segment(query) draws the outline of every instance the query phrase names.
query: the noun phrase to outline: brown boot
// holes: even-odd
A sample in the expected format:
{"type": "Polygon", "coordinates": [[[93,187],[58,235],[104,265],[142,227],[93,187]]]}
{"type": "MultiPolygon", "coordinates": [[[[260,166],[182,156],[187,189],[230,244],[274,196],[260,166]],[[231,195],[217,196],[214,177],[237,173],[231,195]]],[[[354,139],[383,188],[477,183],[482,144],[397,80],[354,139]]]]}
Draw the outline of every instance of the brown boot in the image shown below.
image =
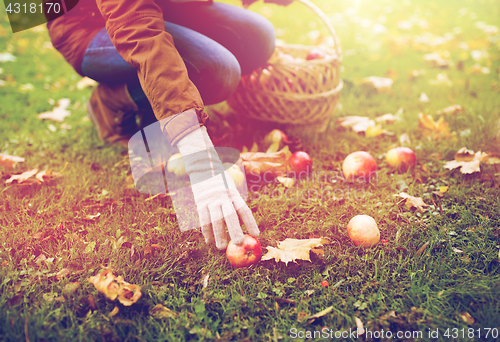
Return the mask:
{"type": "Polygon", "coordinates": [[[100,139],[111,143],[119,142],[125,146],[127,146],[128,141],[139,129],[136,122],[136,116],[139,110],[137,106],[129,95],[126,84],[115,85],[99,84],[92,93],[87,105],[87,109],[89,117],[97,128],[98,134],[100,139]]]}

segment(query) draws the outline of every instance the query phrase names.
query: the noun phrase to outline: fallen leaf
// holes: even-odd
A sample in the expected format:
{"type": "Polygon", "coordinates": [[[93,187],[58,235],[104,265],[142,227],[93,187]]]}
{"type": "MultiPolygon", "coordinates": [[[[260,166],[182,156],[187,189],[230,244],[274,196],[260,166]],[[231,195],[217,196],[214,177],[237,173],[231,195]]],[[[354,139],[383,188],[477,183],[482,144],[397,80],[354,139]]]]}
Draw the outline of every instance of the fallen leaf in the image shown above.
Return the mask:
{"type": "Polygon", "coordinates": [[[118,315],[119,310],[118,306],[115,306],[113,310],[108,314],[108,317],[112,317],[116,315],[117,313],[118,315]]]}
{"type": "Polygon", "coordinates": [[[429,102],[430,100],[426,94],[425,93],[421,93],[419,99],[420,102],[425,103],[429,102]]]}
{"type": "Polygon", "coordinates": [[[94,221],[98,218],[99,218],[101,214],[99,213],[98,213],[94,215],[88,215],[87,214],[86,219],[94,221]]]}
{"type": "Polygon", "coordinates": [[[355,315],[355,319],[357,330],[357,335],[363,335],[365,331],[363,324],[360,318],[356,316],[355,315]]]}
{"type": "Polygon", "coordinates": [[[14,62],[16,61],[16,57],[10,53],[8,52],[4,52],[6,53],[0,53],[0,62],[14,62]]]}
{"type": "Polygon", "coordinates": [[[403,133],[399,138],[399,141],[401,145],[411,145],[411,140],[408,134],[407,133],[403,133]]]}
{"type": "Polygon", "coordinates": [[[464,313],[459,315],[462,320],[468,325],[470,325],[474,323],[475,321],[473,317],[467,312],[464,313]]]}
{"type": "Polygon", "coordinates": [[[38,114],[37,118],[42,119],[47,119],[55,121],[62,122],[63,121],[65,117],[69,116],[71,113],[66,109],[69,107],[70,101],[71,100],[67,99],[63,98],[63,99],[58,100],[57,105],[51,112],[46,112],[38,114]]]}
{"type": "Polygon", "coordinates": [[[415,252],[415,256],[420,256],[425,250],[430,243],[430,241],[428,241],[423,245],[415,252]]]}
{"type": "Polygon", "coordinates": [[[119,277],[114,276],[110,268],[106,268],[96,275],[89,278],[88,281],[94,285],[98,291],[102,293],[111,300],[118,298],[119,302],[125,306],[129,306],[136,302],[142,295],[140,286],[131,284],[124,281],[123,277],[119,276],[119,277]]]}
{"type": "Polygon", "coordinates": [[[13,181],[17,181],[18,184],[20,184],[26,181],[33,176],[38,173],[38,169],[34,169],[25,172],[19,175],[12,175],[9,179],[4,182],[7,184],[9,184],[13,182],[13,181]]]}
{"type": "Polygon", "coordinates": [[[387,114],[374,120],[373,120],[368,117],[356,116],[351,116],[341,117],[337,119],[336,123],[346,128],[351,128],[354,132],[359,133],[365,133],[366,137],[374,137],[383,134],[392,135],[394,134],[382,128],[381,124],[376,124],[375,120],[380,119],[376,122],[380,122],[389,121],[396,118],[391,114],[387,114]],[[387,115],[391,115],[393,117],[385,116],[387,115]]]}
{"type": "Polygon", "coordinates": [[[54,301],[59,302],[65,302],[65,298],[62,296],[58,296],[58,294],[56,293],[44,293],[42,296],[42,297],[46,302],[50,302],[54,301]]]}
{"type": "Polygon", "coordinates": [[[83,252],[87,254],[90,253],[94,252],[96,244],[96,241],[93,241],[89,243],[88,244],[83,252]]]}
{"type": "Polygon", "coordinates": [[[121,286],[118,291],[118,298],[119,302],[125,306],[130,306],[138,300],[142,295],[141,290],[140,292],[141,287],[137,285],[126,283],[120,275],[117,279],[121,286]]]}
{"type": "Polygon", "coordinates": [[[295,180],[294,178],[278,176],[277,179],[277,180],[287,188],[292,188],[295,184],[295,180]]]}
{"type": "Polygon", "coordinates": [[[63,290],[63,294],[67,297],[68,297],[75,293],[77,290],[79,286],[79,283],[77,282],[71,282],[66,284],[63,290]]]}
{"type": "Polygon", "coordinates": [[[451,81],[448,77],[446,73],[438,73],[435,80],[431,80],[430,79],[429,84],[434,85],[443,85],[452,86],[452,82],[451,81]]]}
{"type": "Polygon", "coordinates": [[[302,322],[308,318],[308,314],[306,312],[302,311],[301,311],[297,313],[297,320],[298,322],[302,322]]]}
{"type": "Polygon", "coordinates": [[[442,198],[443,196],[444,198],[444,193],[448,192],[449,186],[441,186],[439,189],[439,191],[433,191],[433,194],[437,195],[437,196],[442,198]]]}
{"type": "Polygon", "coordinates": [[[330,243],[328,240],[320,238],[306,239],[296,239],[288,238],[283,241],[277,241],[277,248],[271,247],[267,247],[268,253],[263,256],[261,260],[269,260],[273,259],[277,262],[281,261],[285,262],[286,266],[289,262],[296,262],[297,259],[310,261],[310,252],[312,248],[319,247],[330,243]]]}
{"type": "Polygon", "coordinates": [[[331,306],[315,314],[310,316],[307,318],[308,322],[308,323],[312,323],[315,319],[322,317],[329,313],[333,310],[333,306],[331,306]]]}
{"type": "Polygon", "coordinates": [[[449,130],[449,126],[442,116],[436,122],[432,117],[427,115],[423,113],[419,113],[419,127],[424,136],[429,136],[434,137],[434,140],[451,137],[451,134],[449,130]]]}
{"type": "Polygon", "coordinates": [[[357,133],[362,132],[366,132],[367,128],[375,125],[375,121],[370,119],[369,117],[355,116],[347,116],[345,117],[341,117],[336,120],[336,123],[341,125],[343,127],[348,128],[352,128],[353,131],[357,133]]]}
{"type": "Polygon", "coordinates": [[[26,160],[25,159],[21,157],[13,156],[5,154],[0,154],[0,165],[5,166],[8,168],[11,168],[17,165],[17,163],[23,162],[26,160]]]}
{"type": "Polygon", "coordinates": [[[77,88],[77,89],[81,90],[87,87],[92,87],[97,85],[97,82],[87,77],[83,77],[82,79],[78,81],[76,86],[77,88]]]}
{"type": "Polygon", "coordinates": [[[361,84],[367,85],[375,89],[379,92],[386,92],[390,91],[393,83],[393,80],[389,78],[385,78],[381,77],[372,76],[370,77],[364,78],[361,82],[361,84]]]}
{"type": "Polygon", "coordinates": [[[383,115],[382,115],[375,118],[375,122],[380,123],[384,123],[389,124],[398,121],[398,119],[394,114],[388,113],[383,115]]]}
{"type": "Polygon", "coordinates": [[[62,269],[58,272],[56,274],[56,279],[59,280],[60,280],[65,277],[69,275],[71,271],[69,269],[65,268],[62,269]]]}
{"type": "Polygon", "coordinates": [[[158,304],[149,310],[149,314],[153,317],[157,319],[176,318],[177,314],[173,311],[167,308],[161,304],[158,304]]]}
{"type": "Polygon", "coordinates": [[[95,299],[92,295],[88,294],[90,295],[87,295],[87,301],[88,303],[90,308],[95,311],[96,309],[97,311],[97,305],[95,301],[95,299]]]}
{"type": "Polygon", "coordinates": [[[426,207],[430,206],[424,203],[422,198],[420,197],[414,197],[404,192],[400,193],[392,196],[398,196],[403,198],[406,199],[406,206],[410,209],[416,209],[423,213],[424,212],[428,210],[424,207],[426,207]]]}
{"type": "Polygon", "coordinates": [[[500,164],[500,158],[495,156],[494,154],[488,154],[486,158],[484,159],[483,160],[484,163],[487,164],[491,165],[500,164]]]}
{"type": "Polygon", "coordinates": [[[203,277],[202,281],[203,289],[207,288],[210,276],[210,274],[208,273],[203,277]]]}
{"type": "Polygon", "coordinates": [[[285,174],[287,170],[286,164],[287,160],[287,155],[283,150],[278,152],[268,154],[260,152],[252,152],[242,153],[241,156],[245,170],[246,175],[262,175],[265,173],[270,173],[276,176],[281,176],[285,174]]]}
{"type": "Polygon", "coordinates": [[[456,168],[460,168],[461,173],[466,174],[470,174],[476,172],[480,172],[480,165],[483,160],[488,156],[486,153],[479,151],[475,153],[471,150],[469,150],[465,147],[462,147],[455,155],[455,159],[447,162],[444,166],[444,168],[451,170],[456,168]]]}
{"type": "Polygon", "coordinates": [[[437,112],[437,115],[455,115],[460,113],[463,112],[463,108],[459,105],[451,105],[437,112]]]}
{"type": "Polygon", "coordinates": [[[429,54],[424,55],[424,60],[428,62],[431,67],[442,68],[448,68],[454,65],[446,54],[432,53],[431,53],[429,54]]]}

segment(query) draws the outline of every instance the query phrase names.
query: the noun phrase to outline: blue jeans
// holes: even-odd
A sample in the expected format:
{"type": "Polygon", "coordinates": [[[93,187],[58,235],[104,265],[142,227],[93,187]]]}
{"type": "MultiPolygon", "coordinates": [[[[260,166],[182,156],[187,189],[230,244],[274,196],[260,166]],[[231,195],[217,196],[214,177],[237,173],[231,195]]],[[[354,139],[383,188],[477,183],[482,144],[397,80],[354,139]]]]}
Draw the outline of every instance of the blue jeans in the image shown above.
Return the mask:
{"type": "MultiPolygon", "coordinates": [[[[164,9],[165,29],[173,38],[176,47],[186,66],[190,80],[197,86],[205,105],[214,104],[225,100],[234,92],[242,75],[248,74],[268,60],[274,50],[275,38],[274,28],[268,20],[258,14],[242,8],[222,3],[211,3],[194,2],[190,3],[164,3],[164,9]]],[[[126,83],[132,97],[139,107],[148,107],[147,99],[139,83],[136,69],[129,65],[119,54],[113,45],[105,27],[93,39],[87,48],[82,64],[83,75],[102,83],[126,83]]]]}

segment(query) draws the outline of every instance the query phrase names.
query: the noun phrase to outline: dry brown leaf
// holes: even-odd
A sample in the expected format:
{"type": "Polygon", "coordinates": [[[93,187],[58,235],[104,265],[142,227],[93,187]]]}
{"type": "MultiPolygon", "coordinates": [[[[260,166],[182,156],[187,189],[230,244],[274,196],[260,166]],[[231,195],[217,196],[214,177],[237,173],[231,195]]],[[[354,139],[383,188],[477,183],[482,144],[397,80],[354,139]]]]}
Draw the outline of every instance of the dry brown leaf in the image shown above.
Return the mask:
{"type": "Polygon", "coordinates": [[[71,113],[66,109],[69,107],[70,101],[69,99],[62,99],[58,100],[57,105],[51,112],[46,112],[38,114],[37,118],[42,119],[46,119],[61,122],[63,121],[65,117],[69,116],[71,113]]]}
{"type": "Polygon", "coordinates": [[[425,250],[430,243],[430,241],[428,241],[423,245],[415,252],[415,256],[420,256],[425,250]]]}
{"type": "Polygon", "coordinates": [[[406,199],[406,206],[410,209],[416,209],[423,213],[424,212],[428,210],[424,207],[426,207],[430,206],[424,203],[422,198],[420,197],[414,197],[404,192],[401,193],[393,195],[394,196],[402,197],[402,198],[406,199]]]}
{"type": "Polygon", "coordinates": [[[140,286],[132,284],[126,283],[120,275],[116,280],[120,283],[120,287],[118,291],[118,298],[119,302],[126,306],[130,306],[136,302],[142,295],[140,286]]]}
{"type": "Polygon", "coordinates": [[[467,312],[464,313],[459,315],[464,322],[469,325],[473,324],[475,321],[473,317],[467,312]]]}
{"type": "Polygon", "coordinates": [[[17,163],[26,161],[25,160],[25,159],[21,157],[13,156],[5,154],[0,154],[0,165],[2,166],[6,166],[7,168],[11,168],[15,166],[17,163]]]}
{"type": "Polygon", "coordinates": [[[276,262],[283,261],[287,266],[288,262],[296,262],[297,259],[311,261],[309,252],[310,252],[312,248],[324,246],[322,245],[331,243],[328,240],[320,238],[306,239],[296,239],[288,238],[283,241],[277,242],[277,248],[271,247],[267,247],[268,253],[263,256],[261,260],[269,260],[274,259],[276,262]]]}
{"type": "Polygon", "coordinates": [[[118,306],[115,306],[113,310],[108,314],[108,317],[112,317],[116,315],[117,313],[118,315],[119,310],[118,306]]]}
{"type": "Polygon", "coordinates": [[[124,281],[123,277],[119,276],[119,277],[114,276],[110,268],[103,269],[98,275],[89,278],[88,281],[94,285],[98,291],[102,293],[111,300],[115,300],[117,298],[124,306],[129,306],[136,302],[142,295],[140,286],[131,284],[124,281]]]}
{"type": "Polygon", "coordinates": [[[310,316],[307,318],[308,322],[308,323],[312,323],[316,318],[319,318],[324,316],[329,313],[333,310],[333,306],[331,306],[315,314],[310,316]]]}
{"type": "Polygon", "coordinates": [[[469,150],[465,147],[462,147],[455,155],[455,159],[447,162],[444,166],[444,168],[451,170],[456,168],[460,168],[461,173],[466,174],[470,174],[476,172],[480,172],[480,165],[483,160],[488,156],[486,153],[479,151],[475,153],[471,150],[469,150]]]}
{"type": "Polygon", "coordinates": [[[269,172],[277,176],[286,174],[287,169],[286,165],[287,159],[287,155],[284,150],[277,152],[268,154],[260,152],[252,152],[242,153],[241,156],[245,170],[245,173],[249,175],[261,175],[267,172],[269,172]]]}
{"type": "Polygon", "coordinates": [[[79,282],[75,281],[77,282],[70,282],[65,285],[63,290],[63,294],[67,297],[71,296],[73,294],[77,291],[79,286],[79,282]]]}
{"type": "Polygon", "coordinates": [[[65,277],[69,275],[71,271],[69,269],[65,268],[61,269],[58,273],[57,271],[56,278],[58,280],[60,280],[65,277]]]}
{"type": "MultiPolygon", "coordinates": [[[[34,169],[25,172],[19,175],[12,175],[9,179],[4,182],[7,184],[9,184],[13,182],[13,181],[17,181],[18,184],[20,184],[27,181],[27,180],[33,176],[38,173],[38,169],[34,169]]],[[[36,179],[35,182],[38,182],[36,179]]]]}
{"type": "Polygon", "coordinates": [[[149,314],[153,317],[158,319],[175,318],[177,317],[177,314],[173,311],[167,308],[161,304],[158,304],[149,310],[149,314]]]}

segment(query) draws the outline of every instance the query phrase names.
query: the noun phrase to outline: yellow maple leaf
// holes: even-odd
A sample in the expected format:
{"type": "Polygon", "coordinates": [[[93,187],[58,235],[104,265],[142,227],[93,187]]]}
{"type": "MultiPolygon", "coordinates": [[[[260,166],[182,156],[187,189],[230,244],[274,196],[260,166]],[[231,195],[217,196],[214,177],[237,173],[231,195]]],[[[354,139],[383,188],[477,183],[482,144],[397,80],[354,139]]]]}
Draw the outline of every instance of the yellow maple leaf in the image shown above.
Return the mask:
{"type": "Polygon", "coordinates": [[[281,261],[285,262],[286,266],[289,262],[296,262],[297,259],[311,261],[309,253],[313,248],[322,246],[330,243],[328,240],[320,238],[306,239],[296,239],[288,238],[283,241],[278,242],[278,248],[271,247],[267,247],[268,253],[263,256],[261,260],[269,260],[273,259],[277,262],[281,261]]]}
{"type": "Polygon", "coordinates": [[[429,116],[423,113],[419,113],[419,126],[424,136],[433,136],[435,140],[452,137],[452,135],[449,130],[449,125],[444,119],[444,117],[440,117],[436,122],[431,116],[429,116]]]}

